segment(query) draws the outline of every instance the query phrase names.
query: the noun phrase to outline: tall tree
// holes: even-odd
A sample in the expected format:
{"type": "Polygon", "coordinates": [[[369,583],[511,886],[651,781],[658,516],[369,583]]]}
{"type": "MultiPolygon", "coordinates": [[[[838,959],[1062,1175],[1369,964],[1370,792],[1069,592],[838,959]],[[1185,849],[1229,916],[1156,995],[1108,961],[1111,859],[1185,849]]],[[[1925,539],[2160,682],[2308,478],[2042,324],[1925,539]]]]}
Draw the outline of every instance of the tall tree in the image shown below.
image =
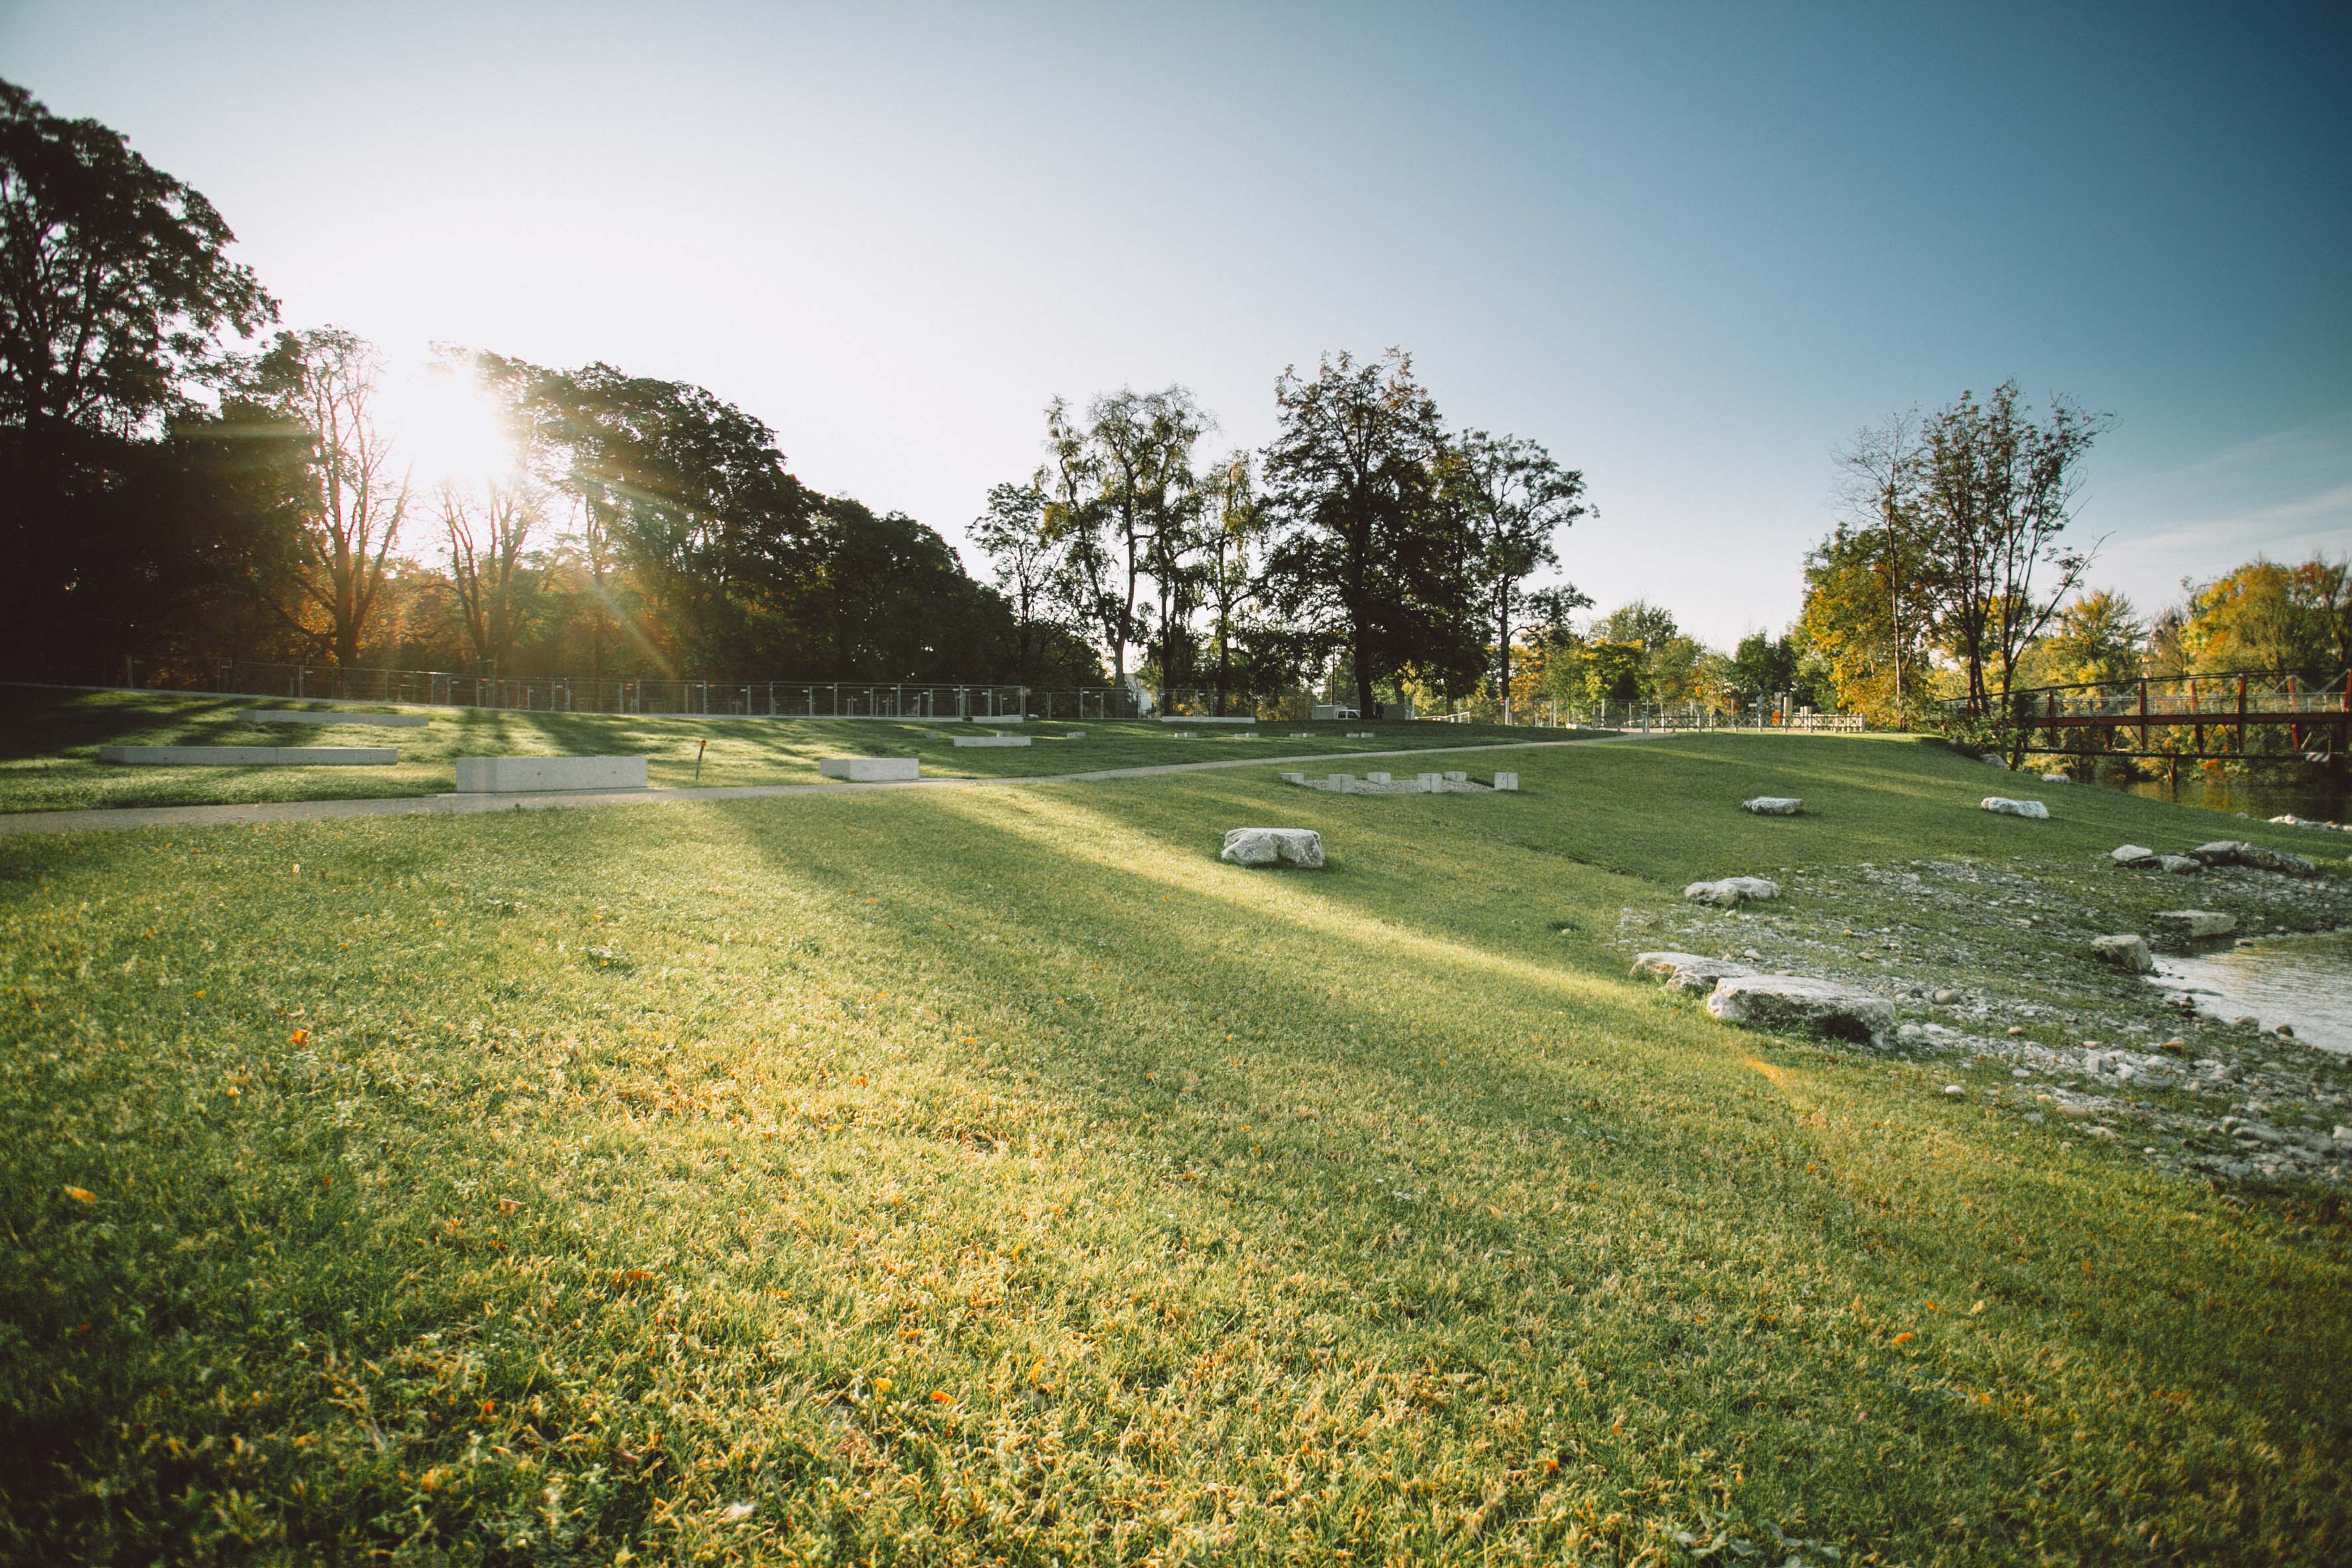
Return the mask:
{"type": "Polygon", "coordinates": [[[1044,527],[1045,496],[1034,485],[1003,484],[993,485],[988,494],[987,510],[971,525],[972,538],[989,556],[993,581],[1013,612],[1015,638],[1014,667],[1021,680],[1031,679],[1043,633],[1050,620],[1048,607],[1056,563],[1044,527]]]}
{"type": "Polygon", "coordinates": [[[203,195],[149,164],[121,134],[91,120],[62,120],[14,84],[0,80],[0,425],[54,440],[58,425],[127,436],[152,418],[188,406],[188,382],[203,368],[224,329],[246,334],[276,317],[276,305],[248,268],[226,259],[234,235],[203,195]]]}
{"type": "Polygon", "coordinates": [[[1047,459],[1037,470],[1031,486],[1045,498],[1040,515],[1041,531],[1053,555],[1052,596],[1087,635],[1097,637],[1114,653],[1117,685],[1125,686],[1123,651],[1132,629],[1133,607],[1131,588],[1123,599],[1118,592],[1114,553],[1105,534],[1105,512],[1097,480],[1097,458],[1084,428],[1071,415],[1066,400],[1056,396],[1045,408],[1047,459]]]}
{"type": "Polygon", "coordinates": [[[320,639],[340,668],[354,666],[384,584],[386,563],[404,522],[410,497],[407,475],[396,471],[389,438],[376,422],[375,403],[382,378],[383,358],[373,345],[345,329],[328,327],[279,333],[270,348],[249,363],[244,395],[271,414],[301,426],[310,440],[312,479],[302,504],[307,567],[302,578],[304,596],[324,620],[320,639]]]}
{"type": "MultiPolygon", "coordinates": [[[[1891,581],[1901,571],[1914,583],[1925,580],[1927,568],[1915,561],[1908,565],[1890,562],[1882,531],[1841,520],[1804,560],[1805,595],[1800,619],[1791,635],[1802,665],[1814,670],[1839,709],[1864,715],[1873,725],[1899,728],[1906,721],[1905,700],[1917,700],[1916,681],[1898,689],[1897,668],[1916,672],[1925,668],[1929,654],[1931,625],[1925,615],[1915,615],[1898,627],[1893,616],[1897,598],[1891,581]]],[[[1911,535],[1912,543],[1923,543],[1925,535],[1911,535]]]]}
{"type": "Polygon", "coordinates": [[[1204,490],[1210,510],[1205,536],[1207,556],[1202,574],[1205,595],[1213,615],[1211,636],[1215,663],[1214,715],[1224,717],[1232,682],[1233,657],[1239,615],[1253,595],[1252,552],[1265,531],[1265,509],[1256,490],[1251,453],[1238,450],[1209,471],[1204,490]]]}
{"type": "Polygon", "coordinates": [[[447,550],[449,579],[478,669],[486,667],[500,676],[512,674],[512,652],[530,609],[536,582],[530,569],[530,551],[542,517],[539,498],[523,479],[510,476],[487,478],[469,487],[452,482],[440,487],[436,508],[447,550]]]}
{"type": "Polygon", "coordinates": [[[2096,550],[2072,548],[2063,538],[2079,497],[2081,459],[2111,421],[2058,395],[2039,422],[2031,415],[2014,381],[2001,383],[1981,404],[1969,393],[1926,422],[1922,438],[1918,506],[1927,549],[1939,573],[1939,623],[1966,678],[1969,706],[1981,713],[1991,704],[1990,680],[1996,679],[2005,710],[2020,657],[2040,636],[2079,584],[2096,550]]]}
{"type": "Polygon", "coordinates": [[[1345,353],[1324,358],[1312,378],[1286,369],[1276,386],[1280,428],[1265,458],[1271,509],[1282,525],[1265,574],[1279,605],[1346,654],[1361,710],[1373,711],[1375,685],[1410,666],[1445,675],[1476,672],[1484,664],[1481,621],[1462,514],[1442,493],[1439,467],[1446,446],[1434,401],[1412,377],[1409,357],[1394,348],[1376,362],[1359,363],[1345,353]]]}
{"type": "Polygon", "coordinates": [[[1091,455],[1097,511],[1109,543],[1122,597],[1111,650],[1115,677],[1124,682],[1127,646],[1142,639],[1149,627],[1135,606],[1140,580],[1152,575],[1156,565],[1163,597],[1174,593],[1187,550],[1186,530],[1197,509],[1192,449],[1212,423],[1184,387],[1172,385],[1157,393],[1139,394],[1129,388],[1097,396],[1089,406],[1085,439],[1091,455]]]}
{"type": "Polygon", "coordinates": [[[213,373],[222,335],[248,333],[275,317],[276,305],[248,268],[227,258],[232,231],[203,195],[151,165],[117,132],[93,121],[56,117],[20,87],[0,80],[0,656],[19,672],[52,663],[60,652],[150,618],[188,578],[173,558],[173,542],[154,528],[153,496],[134,500],[129,491],[160,471],[152,454],[132,449],[131,443],[192,412],[194,385],[213,373]]]}
{"type": "Polygon", "coordinates": [[[1538,570],[1559,565],[1555,541],[1559,530],[1590,514],[1582,472],[1561,468],[1543,447],[1523,438],[1473,430],[1454,443],[1447,468],[1449,481],[1471,530],[1472,568],[1494,634],[1496,651],[1496,687],[1504,723],[1511,723],[1511,665],[1519,585],[1538,570]]]}
{"type": "Polygon", "coordinates": [[[2039,650],[2037,667],[2049,680],[2062,684],[2130,680],[2139,676],[2148,630],[2127,596],[2102,588],[2078,597],[2060,613],[2054,629],[2039,650]]]}
{"type": "Polygon", "coordinates": [[[1912,700],[1916,658],[1925,641],[1920,634],[1937,601],[1939,584],[1934,580],[1934,558],[1921,550],[1921,495],[1926,455],[1916,412],[1894,414],[1884,426],[1864,427],[1836,454],[1845,520],[1857,538],[1876,540],[1882,547],[1877,569],[1886,597],[1886,667],[1892,680],[1894,714],[1906,714],[1912,700]]]}

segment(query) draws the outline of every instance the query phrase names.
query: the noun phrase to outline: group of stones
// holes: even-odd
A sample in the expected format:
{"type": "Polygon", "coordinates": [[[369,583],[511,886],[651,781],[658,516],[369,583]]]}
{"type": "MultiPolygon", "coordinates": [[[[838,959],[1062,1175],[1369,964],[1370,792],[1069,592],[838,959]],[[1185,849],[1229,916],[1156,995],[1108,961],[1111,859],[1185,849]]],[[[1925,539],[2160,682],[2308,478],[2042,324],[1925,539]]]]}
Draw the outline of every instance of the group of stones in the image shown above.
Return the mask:
{"type": "MultiPolygon", "coordinates": [[[[1708,1013],[1727,1022],[1766,1029],[1796,1029],[1876,1047],[1894,1022],[1894,1004],[1869,992],[1818,977],[1761,972],[1742,963],[1679,952],[1637,952],[1632,970],[1636,976],[1661,979],[1671,991],[1705,994],[1708,1013]]],[[[1759,877],[1733,877],[1689,884],[1683,892],[1686,900],[1725,909],[1780,899],[1783,890],[1777,882],[1759,877]]],[[[1744,810],[1758,816],[1791,816],[1804,814],[1801,797],[1758,796],[1740,803],[1744,810]]]]}
{"type": "MultiPolygon", "coordinates": [[[[2216,867],[2239,867],[2299,878],[2315,877],[2318,868],[2306,858],[2236,840],[2217,840],[2177,855],[2162,854],[2135,843],[2120,846],[2110,854],[2116,867],[2132,869],[2158,869],[2173,874],[2194,875],[2216,867]]],[[[2237,929],[2234,916],[2199,909],[2154,911],[2147,918],[2161,937],[2184,944],[2228,936],[2237,929]]],[[[2091,944],[2093,956],[2104,963],[2139,974],[2154,973],[2158,968],[2148,942],[2141,933],[2119,933],[2095,938],[2091,944]]]]}
{"type": "MultiPolygon", "coordinates": [[[[2249,1018],[2227,1026],[2222,1037],[2247,1042],[2233,1051],[2198,1050],[2182,1038],[2164,1039],[2159,1048],[2121,1047],[2085,1037],[2078,1048],[2039,1043],[2015,1026],[1990,1036],[1966,1033],[1935,1022],[1906,1022],[1886,1037],[1894,1003],[1860,986],[1807,975],[1771,974],[1731,958],[1677,951],[1643,951],[1634,957],[1634,973],[1662,979],[1674,990],[1706,994],[1709,1012],[1727,1021],[1811,1032],[1906,1051],[1926,1050],[2007,1064],[2010,1079],[1989,1089],[1949,1082],[1941,1092],[1956,1099],[1981,1094],[2034,1123],[2053,1115],[2095,1142],[2149,1142],[2158,1163],[2197,1168],[2227,1179],[2342,1178],[2352,1166],[2352,1128],[2338,1121],[2347,1101],[2336,1059],[2294,1047],[2284,1026],[2273,1042],[2249,1018]],[[2197,1102],[2214,1096],[2236,1100],[2221,1116],[2197,1102]]],[[[2165,857],[2134,845],[2117,849],[2112,862],[2123,868],[2255,873],[2231,885],[2234,895],[2258,894],[2261,885],[2315,876],[2317,868],[2304,858],[2231,839],[2203,845],[2183,856],[2165,857]]],[[[1749,921],[1738,906],[1779,898],[1780,886],[1765,878],[1737,878],[1691,885],[1685,895],[1723,920],[1749,921]]],[[[2185,942],[2234,931],[2235,917],[2209,910],[2164,911],[2150,922],[2166,936],[2185,942]]],[[[1917,989],[1920,999],[1969,1011],[1956,988],[1917,989]]],[[[2111,1017],[2099,1032],[2147,1033],[2146,1024],[2111,1017]]],[[[1917,897],[1919,878],[1904,874],[1908,897],[1917,897]]],[[[2312,889],[2323,910],[2342,901],[2312,889]]],[[[1751,945],[1743,956],[1762,964],[1765,956],[1751,945]]],[[[2048,1007],[2020,1002],[2021,1012],[2048,1013],[2048,1007]]],[[[2194,1014],[2189,997],[2165,1000],[2194,1014]]],[[[1972,878],[1989,875],[1977,868],[1951,867],[1972,878]]],[[[2217,1022],[2200,1020],[2200,1030],[2223,1030],[2217,1022]]]]}

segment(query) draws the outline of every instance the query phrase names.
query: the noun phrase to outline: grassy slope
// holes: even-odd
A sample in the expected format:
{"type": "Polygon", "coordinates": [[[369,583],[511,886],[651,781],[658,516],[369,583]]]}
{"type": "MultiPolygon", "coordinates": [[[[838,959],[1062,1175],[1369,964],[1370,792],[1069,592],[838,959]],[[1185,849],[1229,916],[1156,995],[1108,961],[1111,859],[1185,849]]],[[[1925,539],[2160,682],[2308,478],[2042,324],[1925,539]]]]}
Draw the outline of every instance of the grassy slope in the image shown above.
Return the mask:
{"type": "Polygon", "coordinates": [[[1184,726],[1131,722],[1036,723],[1004,729],[1035,737],[1028,748],[956,748],[952,737],[992,732],[989,726],[864,721],[708,721],[384,706],[373,710],[424,712],[433,720],[424,730],[360,726],[314,727],[239,723],[237,713],[260,707],[324,707],[265,700],[0,688],[0,811],[417,795],[451,791],[457,755],[510,754],[647,754],[656,787],[695,783],[697,742],[709,742],[698,781],[710,785],[814,783],[818,758],[837,755],[919,755],[930,776],[1012,777],[1213,759],[1260,748],[1289,756],[1551,737],[1546,732],[1439,724],[1282,723],[1258,726],[1262,739],[1239,739],[1233,726],[1201,725],[1190,742],[1171,734],[1184,726]],[[100,744],[393,746],[402,760],[391,767],[184,768],[109,766],[96,761],[100,744]],[[1374,740],[1348,740],[1349,731],[1373,731],[1374,740]]]}
{"type": "Polygon", "coordinates": [[[2126,835],[2154,844],[2209,836],[2209,815],[2079,789],[2039,826],[1974,812],[1990,771],[1913,745],[1724,738],[1524,754],[1521,797],[1307,796],[1250,771],[994,794],[824,796],[649,814],[590,812],[0,842],[0,1198],[7,1221],[2,1449],[47,1457],[6,1489],[0,1538],[64,1557],[390,1552],[394,1558],[845,1560],[866,1549],[910,1560],[1620,1560],[1694,1534],[1807,1538],[1886,1561],[2339,1561],[2351,1549],[2352,1277],[2338,1212],[2231,1199],[1936,1095],[1930,1068],[1725,1030],[1689,1005],[1626,984],[1610,937],[1622,912],[1666,910],[1689,877],[1906,852],[2078,864],[2126,835]],[[1266,819],[1322,827],[1334,855],[1323,874],[1244,872],[1214,860],[1219,829],[1266,819]],[[1766,787],[1807,795],[1816,817],[1760,822],[1730,803],[1766,787]]]}

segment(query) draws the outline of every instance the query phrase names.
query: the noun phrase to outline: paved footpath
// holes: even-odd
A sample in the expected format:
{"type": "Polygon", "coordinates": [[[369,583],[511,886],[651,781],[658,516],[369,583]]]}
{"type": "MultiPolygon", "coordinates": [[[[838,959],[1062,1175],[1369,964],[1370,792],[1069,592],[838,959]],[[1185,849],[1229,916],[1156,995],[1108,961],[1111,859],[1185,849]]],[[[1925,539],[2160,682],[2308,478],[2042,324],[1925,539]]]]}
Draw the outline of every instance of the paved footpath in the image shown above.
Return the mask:
{"type": "Polygon", "coordinates": [[[0,834],[52,834],[154,827],[192,827],[415,816],[460,816],[510,810],[656,805],[889,790],[1019,786],[1164,775],[1231,768],[1347,763],[1368,759],[1596,745],[1645,737],[1619,735],[1571,741],[1503,742],[1293,756],[1253,757],[1031,776],[921,779],[899,782],[720,786],[526,795],[460,795],[0,814],[0,834]]]}

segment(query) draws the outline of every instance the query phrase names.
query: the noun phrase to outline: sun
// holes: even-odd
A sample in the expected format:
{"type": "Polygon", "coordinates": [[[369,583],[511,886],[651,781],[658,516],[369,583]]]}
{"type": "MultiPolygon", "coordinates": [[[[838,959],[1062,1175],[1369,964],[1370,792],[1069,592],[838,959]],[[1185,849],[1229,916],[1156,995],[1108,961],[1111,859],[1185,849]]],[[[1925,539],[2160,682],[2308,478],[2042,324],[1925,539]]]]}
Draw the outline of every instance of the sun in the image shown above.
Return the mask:
{"type": "Polygon", "coordinates": [[[448,485],[466,487],[509,477],[518,466],[518,455],[506,423],[495,403],[464,373],[441,365],[426,365],[393,378],[385,386],[384,422],[415,485],[428,489],[448,485]]]}

